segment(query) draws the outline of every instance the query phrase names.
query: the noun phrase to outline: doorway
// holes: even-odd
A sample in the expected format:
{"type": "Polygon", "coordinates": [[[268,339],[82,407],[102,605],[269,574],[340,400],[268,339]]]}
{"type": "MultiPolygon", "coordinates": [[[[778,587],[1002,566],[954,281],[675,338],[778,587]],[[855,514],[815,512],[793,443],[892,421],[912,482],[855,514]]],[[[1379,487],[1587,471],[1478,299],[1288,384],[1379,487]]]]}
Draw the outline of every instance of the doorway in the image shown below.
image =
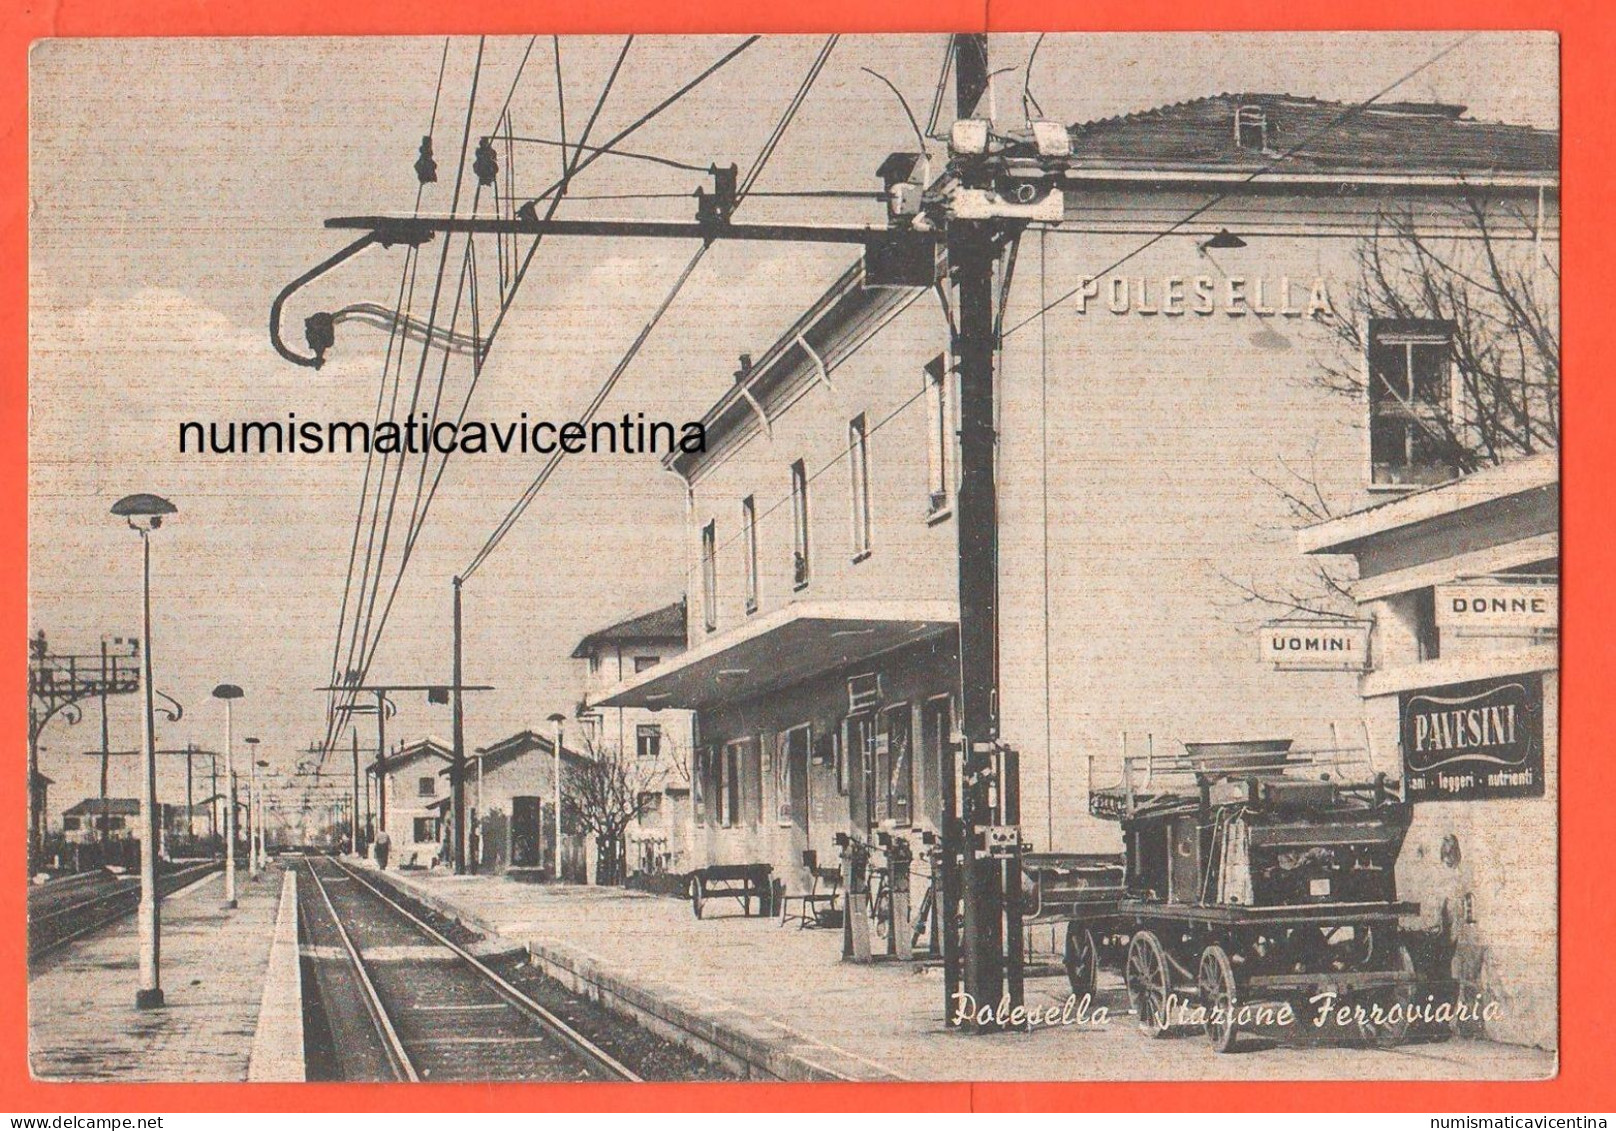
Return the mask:
{"type": "Polygon", "coordinates": [[[950,764],[948,746],[952,730],[952,706],[950,696],[944,695],[927,700],[922,709],[921,753],[919,771],[920,785],[919,812],[933,829],[941,830],[943,826],[943,768],[950,764]]]}
{"type": "Polygon", "coordinates": [[[875,790],[872,759],[876,737],[876,717],[869,713],[859,713],[845,719],[845,737],[843,753],[851,822],[854,828],[866,834],[875,824],[874,812],[875,790]]]}
{"type": "Polygon", "coordinates": [[[545,842],[543,835],[542,804],[540,797],[512,797],[512,810],[510,840],[511,845],[510,862],[513,868],[538,868],[543,866],[545,842]]]}
{"type": "Polygon", "coordinates": [[[809,847],[810,815],[808,775],[812,744],[811,726],[801,725],[780,734],[776,755],[776,790],[779,824],[790,828],[790,861],[800,861],[804,850],[809,847]]]}

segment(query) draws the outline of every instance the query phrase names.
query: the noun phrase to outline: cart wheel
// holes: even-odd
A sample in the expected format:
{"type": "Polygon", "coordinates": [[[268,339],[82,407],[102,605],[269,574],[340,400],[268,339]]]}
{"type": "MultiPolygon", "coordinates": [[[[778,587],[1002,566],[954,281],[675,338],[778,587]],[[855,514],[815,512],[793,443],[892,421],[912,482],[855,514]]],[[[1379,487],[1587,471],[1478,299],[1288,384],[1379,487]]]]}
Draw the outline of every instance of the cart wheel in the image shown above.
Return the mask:
{"type": "Polygon", "coordinates": [[[706,899],[703,880],[701,876],[697,875],[692,877],[690,890],[692,909],[696,919],[702,919],[703,910],[706,899]]]}
{"type": "Polygon", "coordinates": [[[890,935],[891,897],[889,890],[883,889],[875,898],[871,905],[871,915],[874,921],[874,932],[877,938],[884,940],[890,935]]]}
{"type": "Polygon", "coordinates": [[[1205,1011],[1204,1029],[1215,1051],[1228,1054],[1234,1047],[1239,1033],[1234,1013],[1238,1007],[1235,982],[1231,963],[1225,950],[1219,944],[1209,944],[1200,959],[1198,982],[1201,1006],[1205,1011]]]}
{"type": "MultiPolygon", "coordinates": [[[[1377,1023],[1369,1014],[1361,1016],[1358,1026],[1360,1036],[1366,1041],[1377,1045],[1388,1046],[1400,1043],[1406,1038],[1411,1022],[1410,1014],[1414,1005],[1416,990],[1413,984],[1404,984],[1396,987],[1381,1000],[1370,1004],[1378,1004],[1388,1011],[1393,1007],[1397,1007],[1398,1017],[1377,1023]]],[[[1415,972],[1414,962],[1406,946],[1399,945],[1394,969],[1406,974],[1415,972]]]]}
{"type": "Polygon", "coordinates": [[[1141,1032],[1153,1039],[1163,1039],[1170,1035],[1169,999],[1170,993],[1169,974],[1164,950],[1158,938],[1149,930],[1134,934],[1128,949],[1125,978],[1130,1004],[1141,1032]]]}
{"type": "Polygon", "coordinates": [[[1068,922],[1064,952],[1064,965],[1072,993],[1080,1001],[1086,996],[1091,999],[1096,991],[1097,977],[1097,946],[1092,930],[1073,922],[1068,922]]]}

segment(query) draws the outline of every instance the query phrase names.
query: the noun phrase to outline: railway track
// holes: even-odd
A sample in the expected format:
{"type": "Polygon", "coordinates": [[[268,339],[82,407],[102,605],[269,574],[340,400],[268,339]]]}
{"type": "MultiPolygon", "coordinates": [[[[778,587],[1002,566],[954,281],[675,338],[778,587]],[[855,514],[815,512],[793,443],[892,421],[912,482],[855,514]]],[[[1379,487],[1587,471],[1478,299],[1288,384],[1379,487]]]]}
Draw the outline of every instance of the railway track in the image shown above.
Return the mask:
{"type": "Polygon", "coordinates": [[[330,1062],[311,1065],[311,1072],[329,1079],[415,1081],[489,1080],[638,1081],[641,1077],[363,875],[334,858],[310,858],[299,864],[299,923],[306,964],[312,970],[327,1036],[312,1047],[309,1056],[330,1062]]]}
{"type": "MultiPolygon", "coordinates": [[[[109,875],[105,881],[88,880],[61,891],[58,897],[39,901],[41,906],[30,906],[28,918],[29,955],[32,960],[46,956],[133,913],[139,904],[139,877],[120,878],[109,875]]],[[[159,896],[166,896],[219,868],[217,861],[184,867],[158,876],[159,896]]]]}

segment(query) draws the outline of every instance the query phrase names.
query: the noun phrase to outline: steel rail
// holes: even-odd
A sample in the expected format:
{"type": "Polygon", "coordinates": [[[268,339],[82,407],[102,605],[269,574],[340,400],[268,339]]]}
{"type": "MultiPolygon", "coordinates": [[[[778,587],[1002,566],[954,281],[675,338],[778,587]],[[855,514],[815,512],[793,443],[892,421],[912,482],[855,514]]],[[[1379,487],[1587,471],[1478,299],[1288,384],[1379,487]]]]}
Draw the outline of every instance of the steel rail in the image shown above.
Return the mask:
{"type": "Polygon", "coordinates": [[[312,857],[309,862],[309,872],[315,883],[316,888],[326,906],[364,991],[366,1004],[376,1028],[383,1041],[384,1049],[396,1075],[405,1082],[420,1082],[420,1078],[368,972],[359,952],[336,910],[312,857]]]}
{"type": "MultiPolygon", "coordinates": [[[[139,896],[139,884],[124,884],[115,889],[60,907],[27,912],[30,959],[45,957],[76,941],[119,921],[135,910],[139,896]],[[34,936],[39,929],[49,931],[68,917],[102,907],[111,909],[111,914],[92,918],[62,935],[35,940],[34,936]]],[[[195,866],[166,874],[160,878],[160,886],[184,885],[184,881],[202,878],[218,868],[217,864],[195,866]]],[[[160,892],[161,898],[174,892],[160,892]]]]}
{"type": "Polygon", "coordinates": [[[643,1082],[641,1077],[466,950],[449,939],[358,872],[339,860],[331,858],[333,864],[384,902],[422,934],[453,953],[490,983],[507,1001],[537,1020],[576,1052],[619,1080],[636,1083],[643,1082]]]}

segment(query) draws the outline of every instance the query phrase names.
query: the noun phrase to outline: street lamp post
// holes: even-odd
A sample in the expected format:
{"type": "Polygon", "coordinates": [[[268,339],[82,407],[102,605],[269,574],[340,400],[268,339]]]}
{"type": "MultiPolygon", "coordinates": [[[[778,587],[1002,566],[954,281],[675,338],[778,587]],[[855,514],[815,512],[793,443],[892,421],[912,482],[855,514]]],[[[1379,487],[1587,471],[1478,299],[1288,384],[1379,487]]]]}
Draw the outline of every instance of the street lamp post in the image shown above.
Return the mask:
{"type": "Polygon", "coordinates": [[[550,715],[549,719],[554,725],[554,765],[553,797],[554,801],[553,878],[558,883],[561,877],[561,802],[562,754],[565,718],[563,714],[557,712],[550,715]]]}
{"type": "Polygon", "coordinates": [[[224,701],[226,712],[225,747],[227,770],[225,813],[225,834],[226,854],[225,877],[225,908],[237,907],[235,846],[237,829],[236,807],[237,787],[235,768],[233,759],[232,702],[243,697],[244,693],[240,687],[230,684],[219,684],[212,692],[213,696],[224,701]]]}
{"type": "Polygon", "coordinates": [[[160,915],[156,881],[157,845],[160,823],[156,795],[155,712],[152,672],[150,533],[160,527],[163,516],[177,513],[177,508],[167,500],[152,494],[135,494],[120,499],[111,509],[112,514],[125,518],[128,525],[140,534],[142,545],[142,608],[143,620],[142,679],[144,695],[143,734],[142,810],[144,818],[141,840],[141,886],[137,920],[139,951],[139,982],[136,998],[137,1009],[159,1008],[165,1002],[160,980],[160,915]]]}
{"type": "Polygon", "coordinates": [[[244,741],[249,747],[248,849],[248,873],[250,879],[257,880],[260,867],[260,857],[258,846],[261,829],[262,814],[259,802],[259,793],[256,779],[258,738],[245,736],[244,741]]]}
{"type": "MultiPolygon", "coordinates": [[[[256,809],[255,827],[257,840],[258,867],[260,871],[267,867],[267,855],[265,829],[268,808],[264,803],[262,796],[255,789],[254,802],[256,809]]],[[[270,764],[267,760],[255,761],[255,768],[269,768],[270,764]]],[[[256,738],[248,740],[256,744],[256,738]]]]}

